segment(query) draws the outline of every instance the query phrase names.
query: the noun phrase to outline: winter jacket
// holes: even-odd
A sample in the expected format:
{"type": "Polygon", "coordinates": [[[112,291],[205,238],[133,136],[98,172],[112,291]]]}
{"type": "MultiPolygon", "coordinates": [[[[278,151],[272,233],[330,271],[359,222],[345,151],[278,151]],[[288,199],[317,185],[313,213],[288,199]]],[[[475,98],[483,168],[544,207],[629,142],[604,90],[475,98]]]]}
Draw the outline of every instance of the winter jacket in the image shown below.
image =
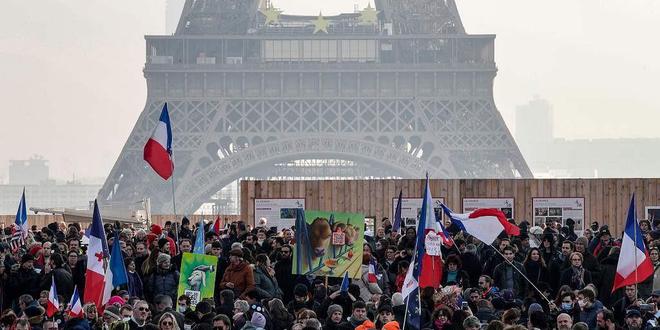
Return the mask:
{"type": "Polygon", "coordinates": [[[361,273],[362,275],[360,280],[354,282],[360,289],[360,297],[365,301],[369,301],[373,294],[382,294],[383,292],[378,283],[379,282],[373,283],[369,282],[369,265],[361,265],[361,273]]]}
{"type": "Polygon", "coordinates": [[[11,271],[7,287],[9,292],[8,296],[16,299],[23,294],[30,294],[35,299],[39,299],[40,289],[40,275],[33,269],[27,270],[21,267],[16,271],[11,271]]]}
{"type": "Polygon", "coordinates": [[[274,267],[275,273],[275,277],[277,280],[280,287],[283,292],[283,302],[294,300],[293,290],[295,283],[291,279],[292,275],[292,261],[289,257],[289,259],[282,259],[277,262],[274,267]]]}
{"type": "Polygon", "coordinates": [[[255,288],[255,284],[253,272],[252,268],[246,261],[241,261],[238,265],[230,264],[228,268],[227,268],[220,284],[220,288],[223,289],[229,288],[226,284],[230,282],[234,284],[233,290],[236,296],[239,297],[248,291],[255,288]]]}
{"type": "Polygon", "coordinates": [[[70,272],[63,268],[59,267],[54,269],[48,274],[43,273],[41,280],[41,290],[49,290],[51,286],[52,280],[54,278],[56,287],[57,289],[57,293],[63,297],[65,301],[69,301],[73,292],[73,278],[70,272]]]}
{"type": "MultiPolygon", "coordinates": [[[[505,261],[496,267],[493,273],[493,278],[495,286],[502,290],[508,288],[513,290],[515,296],[519,297],[523,297],[526,293],[526,289],[527,283],[523,276],[515,269],[505,261]],[[506,284],[507,279],[506,278],[507,272],[511,273],[513,277],[513,287],[508,287],[506,284]]],[[[518,270],[525,273],[524,267],[519,263],[514,261],[513,263],[518,270]]]]}
{"type": "Polygon", "coordinates": [[[152,301],[156,295],[162,294],[171,296],[173,301],[177,301],[177,293],[179,281],[179,272],[170,268],[169,270],[163,271],[162,269],[158,269],[152,274],[148,276],[144,283],[144,294],[147,301],[152,301]]]}
{"type": "Polygon", "coordinates": [[[530,260],[524,264],[526,274],[531,281],[535,283],[543,282],[548,283],[548,271],[547,267],[542,265],[540,262],[537,262],[530,260]]]}
{"type": "Polygon", "coordinates": [[[583,285],[577,282],[573,282],[572,278],[575,270],[571,267],[562,272],[559,284],[562,285],[566,285],[570,286],[574,290],[580,290],[588,284],[592,283],[591,272],[583,268],[584,269],[583,280],[583,285]]]}
{"type": "Polygon", "coordinates": [[[137,297],[144,298],[144,291],[142,279],[140,277],[136,272],[131,272],[127,271],[128,287],[129,295],[132,297],[137,297]]]}
{"type": "Polygon", "coordinates": [[[610,306],[610,304],[618,299],[619,295],[618,292],[614,294],[611,293],[614,281],[616,275],[616,271],[619,255],[618,253],[605,257],[601,263],[601,274],[598,298],[605,306],[610,306]]]}
{"type": "Polygon", "coordinates": [[[277,279],[269,274],[264,268],[257,266],[254,271],[254,281],[256,288],[259,293],[261,298],[277,298],[282,299],[282,292],[278,285],[277,279]]]}
{"type": "MultiPolygon", "coordinates": [[[[460,286],[463,288],[469,288],[470,286],[470,280],[469,276],[467,272],[461,269],[462,270],[458,270],[455,279],[452,283],[460,286]]],[[[445,270],[443,271],[443,275],[441,283],[443,287],[444,286],[448,285],[448,278],[449,272],[445,266],[445,270]]]]}

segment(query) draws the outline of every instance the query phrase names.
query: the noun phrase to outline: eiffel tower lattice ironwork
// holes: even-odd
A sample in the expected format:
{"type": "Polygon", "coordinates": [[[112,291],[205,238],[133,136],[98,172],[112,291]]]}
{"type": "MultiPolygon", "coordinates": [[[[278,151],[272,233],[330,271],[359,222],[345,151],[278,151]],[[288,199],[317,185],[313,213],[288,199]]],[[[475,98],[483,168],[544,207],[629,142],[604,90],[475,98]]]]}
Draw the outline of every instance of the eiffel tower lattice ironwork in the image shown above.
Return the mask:
{"type": "Polygon", "coordinates": [[[170,36],[146,36],[147,56],[144,72],[149,87],[146,105],[98,196],[101,204],[129,203],[149,196],[154,213],[171,213],[171,193],[168,183],[161,180],[142,159],[142,149],[154,126],[164,102],[168,102],[173,130],[177,207],[184,213],[193,212],[213,194],[234,180],[247,177],[311,177],[319,165],[309,160],[337,160],[334,175],[345,177],[422,177],[427,170],[433,178],[501,178],[532,177],[531,173],[494,103],[493,83],[497,70],[494,60],[494,35],[466,35],[453,0],[376,0],[377,21],[366,20],[359,12],[328,17],[284,15],[258,0],[187,0],[176,33],[170,36]],[[328,22],[325,29],[314,29],[317,21],[328,22]],[[290,167],[291,162],[300,160],[308,166],[290,167]]]}

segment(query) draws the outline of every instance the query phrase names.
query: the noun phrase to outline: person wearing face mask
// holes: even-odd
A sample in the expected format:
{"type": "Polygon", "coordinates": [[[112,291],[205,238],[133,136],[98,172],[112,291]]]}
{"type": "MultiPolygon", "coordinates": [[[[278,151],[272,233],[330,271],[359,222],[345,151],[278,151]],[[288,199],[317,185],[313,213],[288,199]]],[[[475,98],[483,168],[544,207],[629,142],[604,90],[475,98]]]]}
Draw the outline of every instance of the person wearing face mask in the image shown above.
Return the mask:
{"type": "Polygon", "coordinates": [[[579,318],[577,319],[581,322],[584,322],[588,325],[590,329],[594,329],[596,326],[597,312],[603,309],[603,304],[599,301],[595,299],[595,293],[590,289],[586,288],[579,291],[578,296],[578,304],[580,308],[579,318]]]}

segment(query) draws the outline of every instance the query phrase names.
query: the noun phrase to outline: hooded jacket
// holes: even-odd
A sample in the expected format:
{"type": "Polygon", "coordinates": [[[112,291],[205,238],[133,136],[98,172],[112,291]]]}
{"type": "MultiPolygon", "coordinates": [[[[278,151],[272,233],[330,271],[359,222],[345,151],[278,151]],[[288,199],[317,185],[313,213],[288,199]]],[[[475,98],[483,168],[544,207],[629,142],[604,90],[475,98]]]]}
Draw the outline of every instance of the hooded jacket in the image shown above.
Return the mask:
{"type": "Polygon", "coordinates": [[[248,291],[255,288],[255,284],[252,267],[245,261],[241,261],[241,262],[235,265],[231,263],[226,270],[222,279],[220,283],[220,288],[223,289],[229,288],[226,284],[230,282],[234,284],[233,290],[236,296],[239,297],[248,291]]]}

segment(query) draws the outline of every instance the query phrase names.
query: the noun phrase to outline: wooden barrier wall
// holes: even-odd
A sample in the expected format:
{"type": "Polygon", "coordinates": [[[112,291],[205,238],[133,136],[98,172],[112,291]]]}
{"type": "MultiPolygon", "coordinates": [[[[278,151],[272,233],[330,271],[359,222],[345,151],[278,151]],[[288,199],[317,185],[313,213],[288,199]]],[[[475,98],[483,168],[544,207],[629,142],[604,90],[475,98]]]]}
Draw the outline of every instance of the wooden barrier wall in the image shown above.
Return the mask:
{"type": "MultiPolygon", "coordinates": [[[[533,197],[585,197],[585,221],[587,225],[593,220],[597,220],[602,224],[608,224],[613,232],[619,232],[623,230],[632,192],[636,194],[637,212],[639,218],[643,220],[645,207],[660,205],[660,179],[467,179],[445,180],[431,180],[430,186],[433,197],[443,197],[450,208],[457,211],[462,211],[462,198],[514,198],[514,214],[518,221],[525,219],[531,223],[533,197]]],[[[250,223],[254,222],[254,198],[305,198],[306,209],[315,210],[332,210],[344,212],[358,212],[368,216],[375,216],[378,222],[384,217],[392,218],[392,198],[396,198],[401,188],[404,197],[423,197],[424,179],[404,179],[400,180],[349,180],[327,181],[241,181],[241,214],[243,219],[250,223]]]]}
{"type": "MultiPolygon", "coordinates": [[[[63,219],[61,215],[29,214],[28,217],[29,226],[36,225],[40,228],[44,227],[53,222],[61,222],[63,219]]],[[[165,222],[174,218],[172,215],[152,215],[152,222],[162,226],[165,222]]],[[[15,222],[15,215],[0,215],[0,225],[9,226],[15,222]]],[[[187,216],[190,220],[192,224],[198,223],[200,218],[203,218],[210,221],[214,220],[216,216],[205,215],[207,216],[197,215],[193,215],[191,216],[187,216]]],[[[236,215],[220,215],[223,220],[232,222],[235,221],[240,220],[240,216],[236,215]]],[[[86,224],[83,224],[83,228],[85,228],[86,224]]]]}

